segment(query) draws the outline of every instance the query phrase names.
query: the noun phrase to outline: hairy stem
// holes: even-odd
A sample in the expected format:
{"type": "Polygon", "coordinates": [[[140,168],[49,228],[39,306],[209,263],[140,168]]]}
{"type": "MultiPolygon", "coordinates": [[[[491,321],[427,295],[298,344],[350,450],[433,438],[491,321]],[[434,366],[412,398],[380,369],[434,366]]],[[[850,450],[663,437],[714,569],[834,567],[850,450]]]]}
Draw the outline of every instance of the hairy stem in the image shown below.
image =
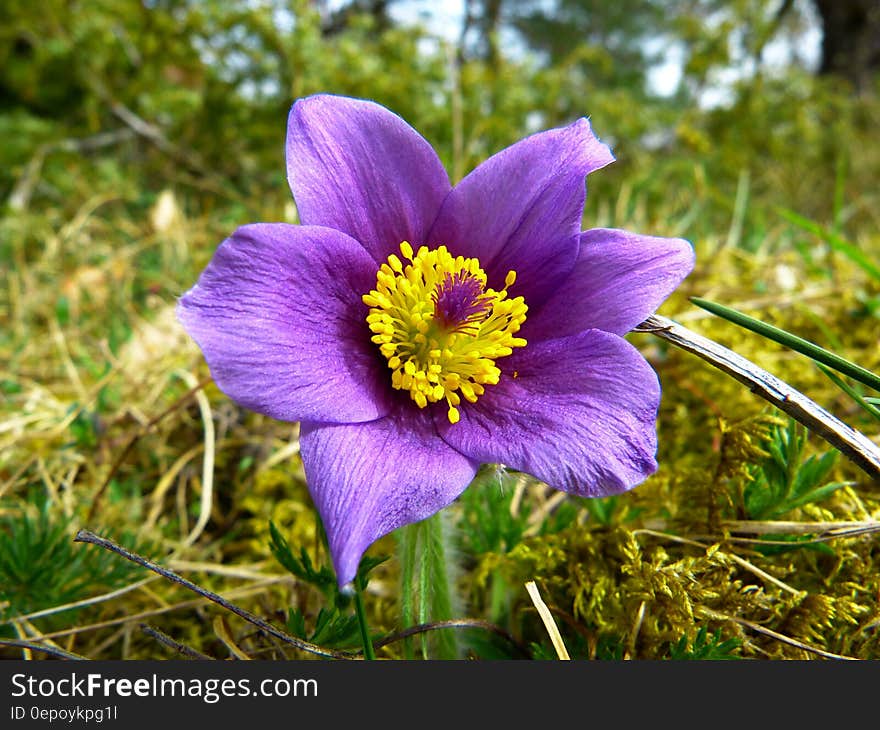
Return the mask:
{"type": "MultiPolygon", "coordinates": [[[[421,624],[450,620],[453,612],[451,583],[447,558],[447,549],[442,512],[401,530],[399,538],[399,552],[401,563],[401,623],[404,630],[412,627],[416,619],[421,624]]],[[[457,658],[458,652],[455,636],[450,632],[442,632],[432,638],[432,646],[438,658],[445,659],[457,658]]],[[[429,657],[428,634],[421,634],[421,652],[425,659],[429,657]]],[[[410,659],[413,654],[412,646],[405,646],[405,656],[410,659]]]]}

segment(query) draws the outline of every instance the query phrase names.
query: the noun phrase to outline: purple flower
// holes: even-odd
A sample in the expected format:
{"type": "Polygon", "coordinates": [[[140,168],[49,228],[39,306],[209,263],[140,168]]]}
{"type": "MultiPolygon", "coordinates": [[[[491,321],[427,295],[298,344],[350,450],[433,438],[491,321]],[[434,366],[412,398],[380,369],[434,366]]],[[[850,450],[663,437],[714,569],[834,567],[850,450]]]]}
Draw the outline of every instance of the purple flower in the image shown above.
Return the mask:
{"type": "Polygon", "coordinates": [[[653,311],[693,268],[693,250],[686,241],[604,229],[580,230],[585,198],[585,176],[613,161],[610,150],[593,135],[587,119],[531,136],[489,158],[453,188],[432,146],[400,118],[371,101],[322,95],[296,101],[288,118],[287,173],[302,225],[260,223],[243,226],[222,243],[196,285],[180,299],[177,316],[202,349],[218,387],[241,405],[280,420],[300,422],[301,455],[311,495],[323,520],[340,585],[353,579],[362,554],[373,541],[401,526],[424,519],[453,502],[472,480],[480,463],[502,463],[572,494],[597,497],[629,490],[656,470],[656,417],[660,394],[657,376],[642,355],[621,337],[653,311]]]}

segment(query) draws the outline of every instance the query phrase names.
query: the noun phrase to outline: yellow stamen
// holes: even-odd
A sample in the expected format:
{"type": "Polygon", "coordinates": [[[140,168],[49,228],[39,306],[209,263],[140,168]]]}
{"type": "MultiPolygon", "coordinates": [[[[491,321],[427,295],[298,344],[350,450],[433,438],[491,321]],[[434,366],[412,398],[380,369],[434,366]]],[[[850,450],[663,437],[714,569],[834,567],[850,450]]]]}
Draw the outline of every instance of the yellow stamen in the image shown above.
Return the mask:
{"type": "Polygon", "coordinates": [[[502,372],[495,361],[511,354],[514,348],[526,346],[526,340],[514,336],[526,319],[527,307],[522,297],[508,298],[508,289],[516,281],[516,273],[510,270],[505,279],[505,287],[499,291],[486,287],[486,276],[476,258],[453,257],[444,245],[432,250],[422,245],[416,253],[407,241],[400,243],[402,259],[393,253],[378,271],[376,288],[363,296],[364,303],[370,308],[367,320],[375,342],[388,362],[393,388],[409,391],[411,399],[421,408],[445,400],[448,406],[447,417],[453,425],[461,419],[458,407],[463,399],[473,403],[486,391],[484,386],[498,383],[502,372]]]}

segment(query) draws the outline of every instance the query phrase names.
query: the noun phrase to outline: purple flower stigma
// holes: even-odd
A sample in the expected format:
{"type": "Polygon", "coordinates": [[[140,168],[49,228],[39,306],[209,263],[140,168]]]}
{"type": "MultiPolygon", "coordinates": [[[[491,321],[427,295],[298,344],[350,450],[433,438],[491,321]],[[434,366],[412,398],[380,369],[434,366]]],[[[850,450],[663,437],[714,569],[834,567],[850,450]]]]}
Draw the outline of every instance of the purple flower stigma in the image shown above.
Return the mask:
{"type": "Polygon", "coordinates": [[[487,316],[491,308],[491,297],[485,295],[483,285],[478,278],[467,272],[462,271],[455,273],[447,273],[442,283],[435,288],[432,297],[434,304],[434,317],[449,331],[466,331],[468,327],[476,325],[487,316]]]}

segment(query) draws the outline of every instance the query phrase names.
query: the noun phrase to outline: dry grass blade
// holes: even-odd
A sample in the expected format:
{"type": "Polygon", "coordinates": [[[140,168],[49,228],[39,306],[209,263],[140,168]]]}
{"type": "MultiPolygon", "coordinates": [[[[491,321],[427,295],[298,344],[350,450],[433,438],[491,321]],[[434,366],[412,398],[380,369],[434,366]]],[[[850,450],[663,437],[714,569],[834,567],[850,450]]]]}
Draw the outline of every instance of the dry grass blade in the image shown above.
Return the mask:
{"type": "Polygon", "coordinates": [[[562,660],[569,660],[570,658],[561,636],[557,625],[549,609],[543,600],[534,581],[527,581],[525,586],[530,598],[535,606],[546,629],[559,659],[562,660]]]}
{"type": "Polygon", "coordinates": [[[750,621],[738,617],[732,616],[704,607],[698,607],[699,611],[709,618],[717,620],[725,620],[737,623],[751,630],[803,650],[829,659],[859,661],[856,657],[835,654],[794,639],[750,621]]]}
{"type": "Polygon", "coordinates": [[[198,404],[202,419],[204,431],[204,449],[200,511],[196,524],[183,543],[183,547],[187,547],[193,544],[203,532],[209,521],[213,502],[213,476],[215,452],[215,431],[210,404],[207,397],[194,376],[186,371],[179,370],[175,373],[184,380],[190,387],[198,404]]]}
{"type": "Polygon", "coordinates": [[[237,659],[244,661],[250,661],[251,657],[239,647],[233,639],[227,623],[222,616],[215,616],[213,622],[213,628],[215,633],[220,640],[237,659]]]}
{"type": "Polygon", "coordinates": [[[30,620],[60,613],[69,610],[85,607],[116,598],[133,590],[140,588],[157,579],[157,576],[151,576],[132,584],[98,596],[45,609],[24,615],[13,617],[9,620],[10,622],[30,620]]]}
{"type": "MultiPolygon", "coordinates": [[[[146,619],[176,611],[204,606],[202,597],[171,604],[163,605],[157,608],[126,615],[90,624],[81,625],[42,634],[35,638],[39,640],[53,639],[86,633],[146,619]]],[[[278,583],[278,579],[270,579],[232,590],[228,594],[229,598],[246,598],[263,590],[267,587],[278,583]]]]}

